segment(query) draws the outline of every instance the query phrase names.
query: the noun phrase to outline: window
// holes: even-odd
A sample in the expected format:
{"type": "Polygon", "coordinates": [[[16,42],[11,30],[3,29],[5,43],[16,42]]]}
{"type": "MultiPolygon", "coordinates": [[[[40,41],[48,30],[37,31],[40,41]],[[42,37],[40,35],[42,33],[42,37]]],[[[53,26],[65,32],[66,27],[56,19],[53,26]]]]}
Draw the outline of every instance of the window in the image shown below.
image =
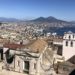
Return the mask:
{"type": "Polygon", "coordinates": [[[69,36],[69,40],[71,37],[72,36],[69,36]]]}
{"type": "Polygon", "coordinates": [[[28,74],[29,74],[29,61],[24,61],[24,70],[23,71],[28,74]]]}
{"type": "Polygon", "coordinates": [[[24,62],[25,64],[24,68],[27,70],[29,70],[29,61],[26,61],[24,62]]]}
{"type": "Polygon", "coordinates": [[[71,41],[71,47],[73,47],[73,41],[71,41]]]}
{"type": "Polygon", "coordinates": [[[62,46],[58,46],[57,54],[62,56],[62,46]]]}
{"type": "Polygon", "coordinates": [[[74,34],[73,37],[74,39],[74,34]]]}
{"type": "Polygon", "coordinates": [[[66,46],[68,46],[68,41],[66,41],[66,46]]]}
{"type": "Polygon", "coordinates": [[[3,60],[3,49],[0,49],[0,60],[3,60]]]}

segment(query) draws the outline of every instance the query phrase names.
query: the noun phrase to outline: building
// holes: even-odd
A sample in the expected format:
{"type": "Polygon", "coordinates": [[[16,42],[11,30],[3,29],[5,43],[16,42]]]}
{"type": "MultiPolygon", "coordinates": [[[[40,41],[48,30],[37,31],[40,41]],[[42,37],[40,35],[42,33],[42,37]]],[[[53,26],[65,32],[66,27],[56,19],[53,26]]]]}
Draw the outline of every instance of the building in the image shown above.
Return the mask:
{"type": "Polygon", "coordinates": [[[55,47],[56,45],[58,49],[57,50],[57,54],[63,56],[65,61],[69,60],[69,59],[75,55],[75,33],[72,32],[71,31],[64,33],[64,34],[63,38],[59,38],[55,39],[57,38],[53,39],[53,43],[55,47]]]}
{"type": "Polygon", "coordinates": [[[51,74],[55,75],[57,73],[54,70],[53,65],[59,63],[57,62],[62,62],[66,61],[70,59],[74,56],[75,56],[75,50],[74,52],[75,46],[75,34],[69,31],[70,32],[65,33],[63,37],[63,38],[60,36],[52,36],[45,38],[40,39],[42,38],[40,38],[34,39],[30,42],[26,44],[23,44],[22,42],[18,44],[13,43],[9,42],[5,43],[7,42],[3,43],[3,44],[0,48],[0,60],[3,64],[1,66],[2,69],[5,69],[11,71],[22,73],[33,75],[47,75],[51,74]]]}
{"type": "Polygon", "coordinates": [[[40,62],[42,63],[43,61],[42,62],[42,57],[43,53],[47,48],[48,47],[47,42],[46,42],[42,39],[38,39],[34,41],[29,44],[25,45],[21,44],[7,43],[4,44],[3,47],[0,48],[1,59],[0,57],[1,61],[3,61],[3,63],[2,68],[8,70],[16,72],[24,73],[27,74],[25,73],[32,75],[36,75],[34,74],[38,75],[44,72],[42,71],[44,70],[42,70],[40,62]]]}
{"type": "Polygon", "coordinates": [[[75,55],[75,33],[74,33],[70,31],[66,33],[65,32],[63,39],[63,50],[62,54],[65,58],[65,60],[67,60],[71,58],[71,57],[75,55]]]}

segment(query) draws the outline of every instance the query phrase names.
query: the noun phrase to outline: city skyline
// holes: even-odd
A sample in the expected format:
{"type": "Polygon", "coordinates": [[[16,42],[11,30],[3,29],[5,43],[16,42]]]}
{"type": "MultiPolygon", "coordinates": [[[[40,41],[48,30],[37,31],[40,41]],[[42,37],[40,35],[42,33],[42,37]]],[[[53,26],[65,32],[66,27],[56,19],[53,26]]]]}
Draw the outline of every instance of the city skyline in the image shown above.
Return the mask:
{"type": "Polygon", "coordinates": [[[52,16],[58,18],[58,19],[69,20],[67,21],[72,20],[70,21],[74,20],[75,20],[75,16],[74,18],[75,14],[75,9],[74,11],[75,6],[75,1],[73,0],[0,0],[0,17],[14,18],[23,19],[31,19],[36,18],[41,16],[44,17],[52,16]]]}

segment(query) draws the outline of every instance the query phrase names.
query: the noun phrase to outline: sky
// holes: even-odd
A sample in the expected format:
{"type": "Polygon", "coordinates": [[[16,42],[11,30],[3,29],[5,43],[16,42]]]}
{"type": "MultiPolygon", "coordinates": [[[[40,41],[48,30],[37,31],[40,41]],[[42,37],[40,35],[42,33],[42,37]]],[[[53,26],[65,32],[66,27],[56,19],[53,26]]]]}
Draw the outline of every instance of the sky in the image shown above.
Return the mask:
{"type": "Polygon", "coordinates": [[[55,17],[59,19],[75,21],[75,0],[0,0],[0,17],[12,18],[25,19],[30,19],[40,17],[46,17],[51,16],[55,17]]]}

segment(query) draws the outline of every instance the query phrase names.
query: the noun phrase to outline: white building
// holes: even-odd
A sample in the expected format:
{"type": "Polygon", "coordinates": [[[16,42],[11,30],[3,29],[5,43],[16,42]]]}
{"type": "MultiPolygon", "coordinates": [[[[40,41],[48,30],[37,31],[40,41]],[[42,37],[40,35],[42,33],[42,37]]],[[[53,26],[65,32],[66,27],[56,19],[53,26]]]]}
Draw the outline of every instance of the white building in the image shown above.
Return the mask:
{"type": "Polygon", "coordinates": [[[54,46],[57,46],[57,54],[62,56],[62,58],[63,56],[65,61],[66,61],[73,57],[75,54],[75,33],[74,33],[70,31],[65,33],[64,34],[64,35],[62,39],[56,38],[58,39],[53,39],[53,42],[54,46]]]}
{"type": "Polygon", "coordinates": [[[45,35],[48,37],[52,34],[50,32],[45,35]]]}
{"type": "Polygon", "coordinates": [[[62,54],[65,58],[65,60],[67,60],[71,58],[71,57],[75,55],[75,33],[73,33],[70,31],[66,33],[65,33],[63,37],[63,50],[62,54]]]}

